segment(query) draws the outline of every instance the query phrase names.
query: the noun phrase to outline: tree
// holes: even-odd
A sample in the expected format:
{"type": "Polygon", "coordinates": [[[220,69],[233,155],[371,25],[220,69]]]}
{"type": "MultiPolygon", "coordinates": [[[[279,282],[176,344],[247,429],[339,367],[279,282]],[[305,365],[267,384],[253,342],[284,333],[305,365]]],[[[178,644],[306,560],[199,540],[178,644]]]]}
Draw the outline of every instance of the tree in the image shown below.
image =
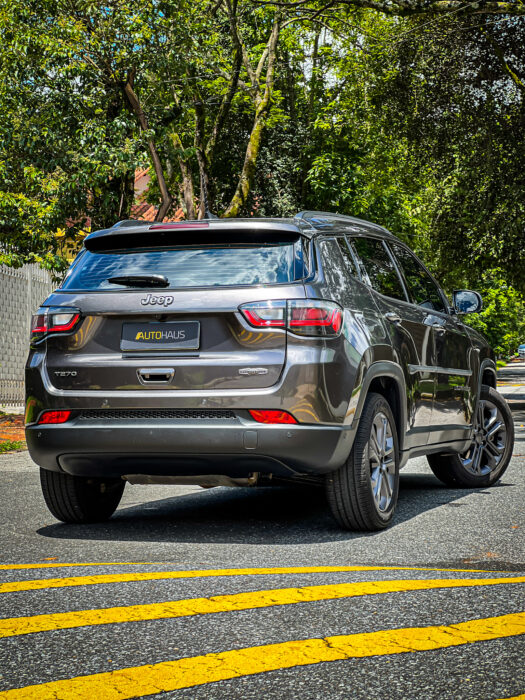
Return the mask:
{"type": "Polygon", "coordinates": [[[525,299],[518,291],[507,283],[505,272],[499,268],[484,274],[479,287],[483,300],[483,311],[479,314],[473,314],[466,317],[466,322],[479,331],[487,338],[497,355],[504,357],[509,357],[515,354],[518,346],[525,341],[525,299]]]}
{"type": "Polygon", "coordinates": [[[466,3],[461,0],[337,0],[333,1],[299,0],[255,0],[256,4],[275,6],[294,11],[301,15],[322,19],[330,19],[349,9],[370,9],[384,14],[388,16],[409,17],[416,16],[434,16],[454,14],[460,15],[476,15],[481,14],[518,16],[525,15],[525,3],[521,0],[498,1],[494,0],[478,0],[474,2],[466,3]]]}
{"type": "Polygon", "coordinates": [[[525,178],[523,170],[525,143],[522,137],[525,120],[524,92],[517,84],[525,74],[525,57],[522,49],[525,39],[525,23],[522,19],[493,21],[481,16],[474,21],[467,18],[448,18],[435,25],[420,27],[392,46],[387,63],[373,68],[371,72],[379,78],[372,91],[372,98],[385,129],[406,141],[408,157],[404,162],[412,180],[419,183],[421,200],[426,218],[427,237],[432,236],[434,266],[440,277],[451,287],[466,279],[472,284],[481,283],[485,271],[503,266],[509,282],[525,293],[523,269],[525,262],[525,178]],[[494,45],[506,47],[504,53],[495,50],[494,45]]]}
{"type": "Polygon", "coordinates": [[[213,206],[215,188],[210,179],[216,153],[233,106],[243,121],[251,113],[252,124],[246,137],[243,162],[230,164],[230,171],[238,171],[237,181],[224,208],[226,216],[236,215],[245,206],[254,175],[262,133],[273,108],[273,88],[279,38],[283,23],[277,10],[254,10],[248,0],[224,0],[211,6],[206,0],[161,3],[115,0],[101,7],[86,0],[62,0],[31,5],[3,0],[0,4],[0,56],[4,83],[2,159],[7,168],[3,180],[4,235],[19,245],[29,234],[26,222],[33,217],[32,239],[52,241],[47,235],[68,220],[73,229],[89,218],[97,226],[128,216],[133,194],[133,168],[150,161],[155,179],[149,196],[159,198],[158,220],[165,217],[174,203],[183,203],[188,217],[204,216],[205,209],[213,206]],[[47,211],[31,215],[27,194],[32,188],[24,163],[30,163],[45,180],[63,188],[54,194],[53,203],[38,200],[47,211]],[[49,152],[58,141],[61,147],[59,157],[49,152]],[[197,209],[194,193],[201,190],[197,209]]]}
{"type": "Polygon", "coordinates": [[[302,2],[262,3],[249,0],[112,1],[101,7],[85,0],[57,0],[28,5],[19,0],[0,0],[0,239],[11,246],[15,261],[46,257],[54,264],[54,233],[66,225],[73,234],[84,227],[88,217],[96,228],[129,216],[135,167],[152,166],[153,180],[148,196],[159,208],[159,219],[182,204],[188,218],[203,216],[207,208],[227,216],[242,214],[290,215],[302,207],[337,210],[382,222],[423,254],[449,286],[480,281],[480,270],[503,264],[518,289],[523,261],[523,113],[523,22],[519,3],[459,3],[369,2],[365,9],[357,2],[302,2]],[[497,16],[502,7],[510,6],[516,17],[497,16]]]}
{"type": "Polygon", "coordinates": [[[133,177],[136,164],[143,161],[140,144],[133,137],[133,123],[118,92],[109,92],[86,60],[79,60],[70,49],[84,34],[84,28],[71,18],[61,16],[53,3],[45,2],[36,6],[21,2],[1,2],[0,7],[0,242],[2,246],[2,261],[17,265],[27,261],[37,261],[49,266],[60,266],[55,233],[67,227],[72,235],[84,228],[88,217],[95,228],[111,224],[128,211],[133,197],[133,177]]]}

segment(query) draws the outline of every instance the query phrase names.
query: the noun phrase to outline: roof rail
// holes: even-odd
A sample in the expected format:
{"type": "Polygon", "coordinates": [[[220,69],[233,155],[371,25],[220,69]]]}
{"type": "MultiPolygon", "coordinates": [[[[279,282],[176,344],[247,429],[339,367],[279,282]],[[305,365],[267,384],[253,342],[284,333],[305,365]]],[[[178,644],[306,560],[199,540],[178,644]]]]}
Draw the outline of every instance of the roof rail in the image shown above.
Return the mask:
{"type": "Polygon", "coordinates": [[[298,212],[294,217],[294,219],[305,223],[309,225],[313,228],[320,231],[334,228],[334,226],[353,227],[358,227],[381,231],[383,233],[390,233],[380,225],[359,218],[337,213],[311,210],[298,212]]]}

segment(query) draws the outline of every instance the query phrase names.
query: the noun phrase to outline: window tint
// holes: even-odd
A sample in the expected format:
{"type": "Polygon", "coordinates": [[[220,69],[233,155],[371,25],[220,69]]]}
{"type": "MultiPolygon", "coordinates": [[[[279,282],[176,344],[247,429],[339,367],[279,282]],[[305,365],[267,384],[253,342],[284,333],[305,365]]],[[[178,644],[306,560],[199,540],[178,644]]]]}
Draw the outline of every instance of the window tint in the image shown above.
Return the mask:
{"type": "Polygon", "coordinates": [[[337,238],[343,259],[347,270],[354,278],[360,279],[360,276],[357,270],[356,265],[345,238],[337,238]]]}
{"type": "Polygon", "coordinates": [[[73,267],[65,279],[61,289],[123,289],[123,287],[107,282],[108,278],[127,275],[158,274],[168,277],[170,288],[185,287],[248,285],[286,283],[304,277],[304,270],[302,248],[300,244],[285,243],[254,246],[217,246],[145,248],[126,250],[95,252],[86,251],[78,264],[73,267]]]}
{"type": "Polygon", "coordinates": [[[407,301],[406,296],[400,279],[393,263],[381,240],[376,239],[358,238],[354,238],[352,241],[355,248],[363,263],[371,284],[374,289],[384,295],[398,300],[407,301]]]}
{"type": "Polygon", "coordinates": [[[415,303],[430,310],[442,312],[447,312],[442,297],[436,285],[425,270],[411,253],[405,248],[396,244],[390,244],[393,252],[403,272],[410,296],[415,303]]]}
{"type": "Polygon", "coordinates": [[[347,290],[349,279],[348,281],[346,270],[337,239],[332,238],[319,241],[319,247],[324,277],[334,293],[343,298],[347,290]]]}

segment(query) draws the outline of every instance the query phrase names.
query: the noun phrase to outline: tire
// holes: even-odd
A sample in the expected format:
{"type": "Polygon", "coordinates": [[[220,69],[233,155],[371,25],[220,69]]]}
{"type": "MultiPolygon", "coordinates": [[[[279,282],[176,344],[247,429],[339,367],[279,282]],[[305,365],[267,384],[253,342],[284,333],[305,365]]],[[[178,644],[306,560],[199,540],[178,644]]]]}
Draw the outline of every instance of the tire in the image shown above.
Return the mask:
{"type": "Polygon", "coordinates": [[[511,412],[506,401],[496,390],[486,385],[482,385],[475,417],[475,431],[472,443],[468,450],[460,454],[433,454],[426,457],[435,476],[446,485],[455,488],[480,488],[493,485],[502,477],[510,462],[514,444],[514,424],[511,412]]]}
{"type": "Polygon", "coordinates": [[[57,519],[66,523],[89,523],[105,521],[111,517],[120,502],[123,493],[125,482],[119,479],[86,478],[40,469],[40,476],[42,491],[47,507],[57,519]]]}
{"type": "Polygon", "coordinates": [[[359,531],[376,531],[384,529],[391,523],[396,506],[399,488],[399,461],[398,440],[395,420],[388,402],[381,394],[370,393],[366,399],[352,449],[346,462],[338,470],[326,476],[326,489],[329,506],[336,521],[345,529],[359,531]],[[385,426],[385,420],[387,424],[386,434],[380,432],[381,425],[385,426]],[[374,497],[374,483],[376,487],[374,497]]]}

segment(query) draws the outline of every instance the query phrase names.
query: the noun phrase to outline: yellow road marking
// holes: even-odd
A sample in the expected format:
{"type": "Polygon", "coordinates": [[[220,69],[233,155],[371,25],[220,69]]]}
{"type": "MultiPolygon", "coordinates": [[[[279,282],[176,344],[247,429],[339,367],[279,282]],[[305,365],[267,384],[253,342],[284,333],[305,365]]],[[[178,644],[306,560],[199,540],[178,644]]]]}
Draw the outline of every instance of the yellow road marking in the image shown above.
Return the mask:
{"type": "Polygon", "coordinates": [[[247,568],[243,569],[208,569],[202,570],[149,572],[116,574],[104,574],[98,575],[8,582],[0,584],[0,593],[4,593],[77,586],[129,582],[208,577],[295,574],[371,571],[389,571],[393,570],[406,571],[435,571],[469,573],[494,573],[484,570],[468,569],[439,569],[411,567],[351,566],[318,566],[312,567],[247,568]]]}
{"type": "Polygon", "coordinates": [[[69,567],[106,566],[130,566],[159,565],[159,561],[155,563],[151,562],[87,562],[85,563],[46,563],[24,564],[14,564],[10,565],[4,564],[0,565],[0,570],[15,570],[48,568],[69,567]]]}
{"type": "Polygon", "coordinates": [[[441,649],[481,641],[515,636],[525,634],[525,612],[497,617],[473,620],[452,625],[406,628],[294,641],[239,649],[141,666],[67,679],[0,692],[0,700],[79,700],[83,698],[96,698],[100,700],[123,700],[207,684],[213,682],[262,673],[284,668],[291,668],[333,661],[441,649]]]}
{"type": "Polygon", "coordinates": [[[525,577],[513,578],[469,579],[392,580],[325,585],[267,590],[159,603],[87,610],[13,618],[0,619],[0,638],[61,629],[69,629],[79,627],[184,617],[198,615],[269,607],[377,594],[446,588],[470,587],[520,583],[525,583],[525,577]]]}

